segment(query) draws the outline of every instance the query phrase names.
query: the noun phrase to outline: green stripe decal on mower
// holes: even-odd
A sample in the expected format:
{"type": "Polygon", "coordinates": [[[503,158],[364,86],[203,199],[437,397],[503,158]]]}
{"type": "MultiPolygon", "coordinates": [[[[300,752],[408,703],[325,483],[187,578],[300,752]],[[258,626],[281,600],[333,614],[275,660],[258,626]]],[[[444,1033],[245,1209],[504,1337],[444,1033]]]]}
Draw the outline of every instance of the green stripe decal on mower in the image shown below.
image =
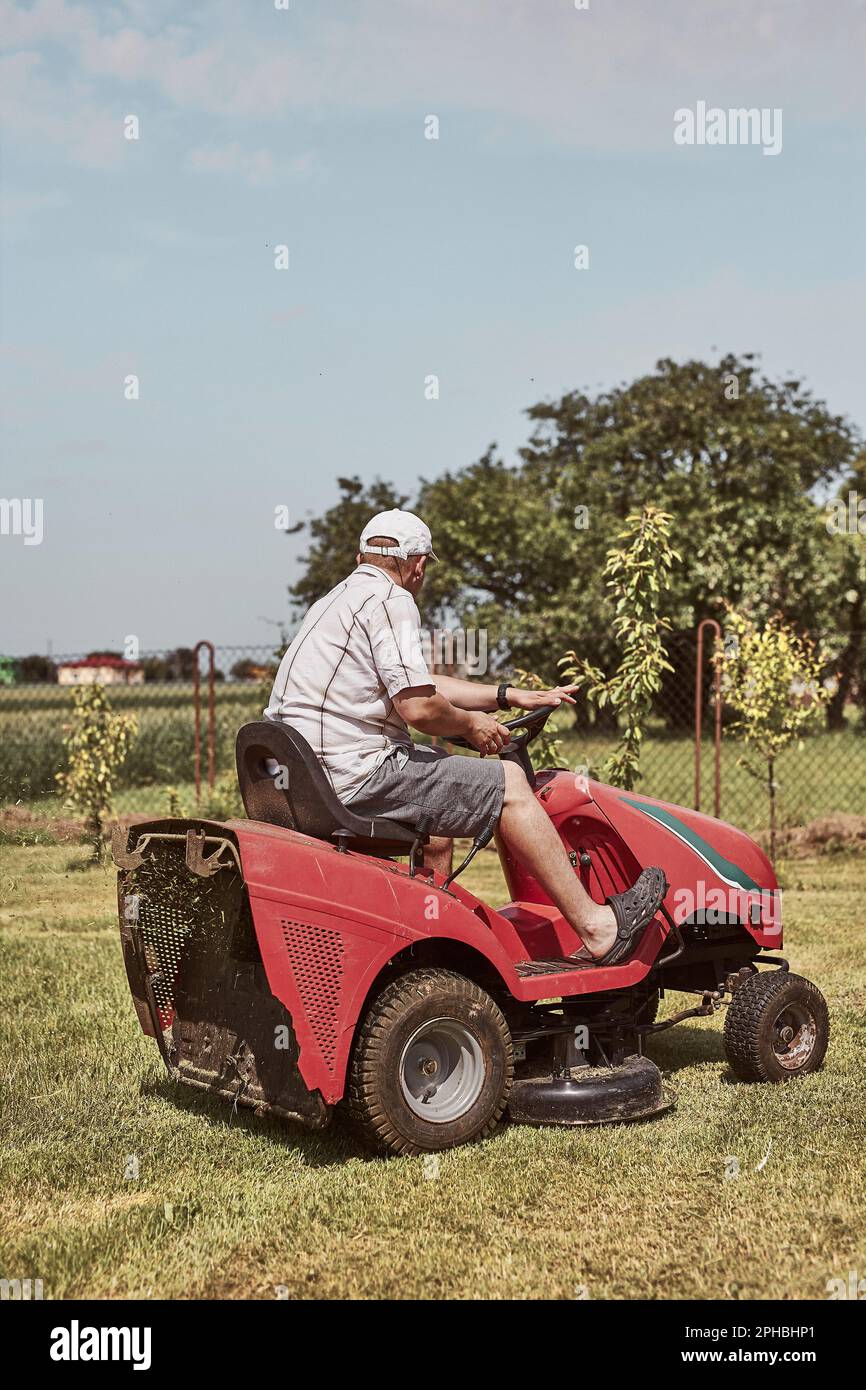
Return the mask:
{"type": "Polygon", "coordinates": [[[622,795],[620,800],[649,816],[664,826],[685,843],[721,878],[730,885],[746,890],[760,892],[761,888],[743,869],[726,859],[694,830],[671,812],[663,808],[642,803],[622,795]]]}

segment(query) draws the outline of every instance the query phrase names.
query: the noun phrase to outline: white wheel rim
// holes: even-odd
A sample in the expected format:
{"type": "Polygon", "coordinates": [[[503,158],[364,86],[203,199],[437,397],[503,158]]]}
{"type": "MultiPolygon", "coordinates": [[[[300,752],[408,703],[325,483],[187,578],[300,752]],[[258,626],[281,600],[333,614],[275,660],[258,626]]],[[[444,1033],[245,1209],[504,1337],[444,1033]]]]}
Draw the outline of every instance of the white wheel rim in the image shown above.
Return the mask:
{"type": "Polygon", "coordinates": [[[485,1080],[484,1060],[480,1044],[473,1032],[463,1023],[455,1019],[439,1018],[428,1022],[417,1028],[404,1047],[400,1062],[400,1081],[403,1098],[413,1114],[429,1122],[444,1124],[460,1118],[470,1111],[480,1096],[485,1080]]]}

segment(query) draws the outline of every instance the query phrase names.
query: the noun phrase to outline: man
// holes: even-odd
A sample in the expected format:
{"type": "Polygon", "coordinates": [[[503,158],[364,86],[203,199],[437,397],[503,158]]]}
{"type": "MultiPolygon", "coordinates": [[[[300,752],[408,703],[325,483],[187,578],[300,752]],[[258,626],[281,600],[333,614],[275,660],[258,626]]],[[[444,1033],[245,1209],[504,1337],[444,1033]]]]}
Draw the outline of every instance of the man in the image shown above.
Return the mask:
{"type": "Polygon", "coordinates": [[[423,584],[428,561],[436,561],[429,528],[414,514],[397,509],[375,515],[362,531],[354,572],[311,607],[279,666],[265,718],[285,720],[305,738],[318,757],[338,798],[359,814],[384,816],[412,825],[430,816],[435,837],[425,861],[431,867],[447,873],[453,837],[474,837],[494,826],[515,856],[522,860],[584,942],[581,956],[601,964],[620,964],[635,949],[667,890],[661,869],[645,869],[633,888],[599,906],[589,897],[575,874],[559,836],[517,763],[492,757],[510,741],[494,710],[513,706],[524,710],[572,701],[573,685],[535,692],[430,674],[423,656],[416,596],[423,584]],[[464,737],[482,757],[447,756],[442,749],[412,743],[409,726],[429,735],[464,737]]]}

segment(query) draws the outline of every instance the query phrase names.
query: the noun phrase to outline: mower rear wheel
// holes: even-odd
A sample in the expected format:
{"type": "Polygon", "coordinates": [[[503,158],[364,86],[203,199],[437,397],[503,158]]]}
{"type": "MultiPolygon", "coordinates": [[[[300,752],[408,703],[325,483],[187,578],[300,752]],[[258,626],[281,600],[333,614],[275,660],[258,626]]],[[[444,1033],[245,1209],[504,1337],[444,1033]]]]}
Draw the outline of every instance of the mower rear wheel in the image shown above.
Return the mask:
{"type": "Polygon", "coordinates": [[[441,1150],[486,1137],[497,1127],[505,1109],[513,1078],[513,1048],[507,1021],[490,995],[474,982],[449,969],[425,968],[406,973],[387,985],[373,1002],[360,1027],[353,1050],[345,1106],[352,1123],[379,1152],[408,1155],[441,1150]]]}
{"type": "Polygon", "coordinates": [[[660,1005],[660,993],[658,989],[654,989],[647,994],[643,1002],[637,1008],[637,1022],[641,1025],[653,1025],[656,1021],[660,1005]]]}
{"type": "Polygon", "coordinates": [[[764,973],[755,973],[738,986],[727,1009],[724,1028],[724,1046],[728,1062],[737,1077],[743,1081],[780,1082],[818,1070],[823,1062],[829,1039],[829,1019],[826,1001],[817,987],[805,978],[779,969],[764,973]]]}

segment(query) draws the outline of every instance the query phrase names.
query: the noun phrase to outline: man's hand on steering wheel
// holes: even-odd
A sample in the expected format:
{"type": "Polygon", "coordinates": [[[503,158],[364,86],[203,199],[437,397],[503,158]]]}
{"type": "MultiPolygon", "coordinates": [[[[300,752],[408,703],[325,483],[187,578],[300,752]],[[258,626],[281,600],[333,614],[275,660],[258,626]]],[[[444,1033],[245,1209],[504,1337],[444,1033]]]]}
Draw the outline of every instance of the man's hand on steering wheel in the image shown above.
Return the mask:
{"type": "Polygon", "coordinates": [[[444,735],[454,746],[474,748],[481,756],[495,756],[506,750],[505,757],[520,751],[535,737],[558,706],[575,703],[572,693],[580,688],[577,684],[542,690],[526,690],[507,686],[507,704],[527,712],[514,719],[501,722],[492,714],[474,711],[467,713],[469,728],[464,736],[444,735]],[[515,737],[510,733],[515,729],[515,737]]]}
{"type": "Polygon", "coordinates": [[[580,685],[570,685],[543,690],[530,690],[517,688],[508,686],[507,697],[510,706],[526,710],[530,710],[545,706],[558,705],[563,703],[574,704],[573,692],[580,690],[580,685]]]}
{"type": "Polygon", "coordinates": [[[466,736],[466,742],[476,749],[481,756],[496,755],[510,740],[509,731],[491,714],[480,712],[474,712],[469,715],[470,729],[466,736]]]}

